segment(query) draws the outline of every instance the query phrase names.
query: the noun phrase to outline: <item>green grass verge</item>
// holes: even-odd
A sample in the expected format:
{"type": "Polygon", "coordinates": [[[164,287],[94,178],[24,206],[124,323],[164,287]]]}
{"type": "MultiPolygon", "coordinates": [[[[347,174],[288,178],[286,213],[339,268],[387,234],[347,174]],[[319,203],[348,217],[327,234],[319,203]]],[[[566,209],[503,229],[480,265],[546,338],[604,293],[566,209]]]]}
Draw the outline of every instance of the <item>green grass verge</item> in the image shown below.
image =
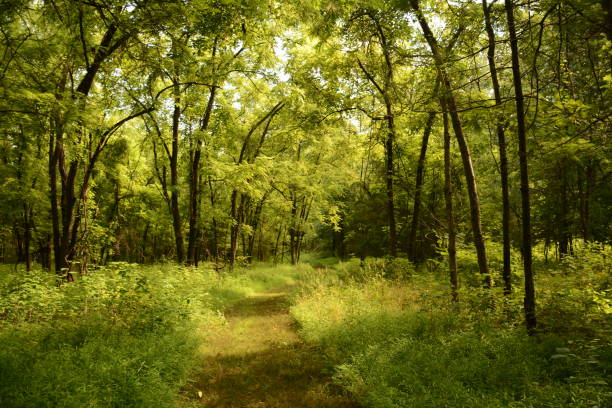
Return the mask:
{"type": "Polygon", "coordinates": [[[118,263],[92,272],[73,283],[60,285],[52,274],[40,271],[25,274],[4,268],[0,275],[0,404],[2,408],[21,407],[170,407],[175,405],[180,390],[187,382],[198,362],[197,349],[207,334],[223,323],[223,317],[217,312],[230,304],[253,293],[293,283],[297,272],[287,267],[274,268],[264,267],[220,275],[209,269],[195,269],[172,265],[141,266],[118,263]]]}
{"type": "Polygon", "coordinates": [[[558,264],[540,265],[537,278],[540,330],[536,336],[526,336],[522,320],[522,295],[519,284],[513,296],[504,298],[499,287],[488,291],[467,286],[461,290],[459,304],[451,303],[448,285],[442,269],[431,272],[412,272],[401,279],[387,279],[389,262],[370,260],[360,267],[357,260],[336,264],[333,269],[314,270],[294,297],[291,312],[300,325],[300,333],[307,342],[318,346],[336,366],[334,378],[366,407],[386,408],[403,407],[612,407],[611,379],[612,351],[610,344],[610,276],[607,264],[610,254],[599,250],[588,250],[558,264]]]}

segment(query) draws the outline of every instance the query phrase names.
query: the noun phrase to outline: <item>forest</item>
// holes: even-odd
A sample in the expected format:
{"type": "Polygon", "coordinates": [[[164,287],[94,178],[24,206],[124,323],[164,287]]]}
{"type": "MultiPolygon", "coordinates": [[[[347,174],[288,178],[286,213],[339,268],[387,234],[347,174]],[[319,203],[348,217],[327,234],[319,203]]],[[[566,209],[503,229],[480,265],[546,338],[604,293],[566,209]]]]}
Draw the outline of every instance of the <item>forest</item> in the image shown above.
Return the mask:
{"type": "Polygon", "coordinates": [[[4,0],[0,2],[0,407],[611,407],[612,393],[612,0],[4,0]]]}

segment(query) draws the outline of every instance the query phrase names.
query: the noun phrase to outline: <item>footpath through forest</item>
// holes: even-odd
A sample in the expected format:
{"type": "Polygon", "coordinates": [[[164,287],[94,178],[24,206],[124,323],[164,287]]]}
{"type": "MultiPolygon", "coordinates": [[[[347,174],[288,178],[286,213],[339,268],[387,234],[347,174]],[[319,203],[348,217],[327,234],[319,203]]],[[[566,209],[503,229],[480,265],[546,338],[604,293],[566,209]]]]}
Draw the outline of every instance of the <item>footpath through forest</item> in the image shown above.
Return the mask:
{"type": "Polygon", "coordinates": [[[286,287],[248,297],[225,310],[227,324],[212,334],[202,349],[205,359],[196,380],[184,391],[194,406],[207,408],[256,407],[278,408],[321,407],[359,407],[331,383],[330,371],[323,358],[316,349],[303,343],[298,336],[289,312],[289,304],[286,287]]]}

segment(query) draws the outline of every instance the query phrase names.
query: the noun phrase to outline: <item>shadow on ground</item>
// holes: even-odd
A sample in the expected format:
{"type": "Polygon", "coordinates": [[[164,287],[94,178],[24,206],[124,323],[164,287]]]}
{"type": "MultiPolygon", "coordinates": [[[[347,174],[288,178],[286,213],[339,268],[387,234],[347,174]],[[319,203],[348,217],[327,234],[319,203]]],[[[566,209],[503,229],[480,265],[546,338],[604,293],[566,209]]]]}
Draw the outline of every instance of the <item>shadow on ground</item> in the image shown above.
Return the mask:
{"type": "Polygon", "coordinates": [[[199,375],[183,393],[195,406],[211,408],[258,407],[282,408],[319,407],[340,408],[359,407],[337,387],[331,384],[331,368],[315,349],[301,342],[297,336],[288,312],[288,304],[285,292],[277,291],[254,296],[237,303],[225,312],[229,324],[213,336],[201,352],[206,356],[199,375]]]}

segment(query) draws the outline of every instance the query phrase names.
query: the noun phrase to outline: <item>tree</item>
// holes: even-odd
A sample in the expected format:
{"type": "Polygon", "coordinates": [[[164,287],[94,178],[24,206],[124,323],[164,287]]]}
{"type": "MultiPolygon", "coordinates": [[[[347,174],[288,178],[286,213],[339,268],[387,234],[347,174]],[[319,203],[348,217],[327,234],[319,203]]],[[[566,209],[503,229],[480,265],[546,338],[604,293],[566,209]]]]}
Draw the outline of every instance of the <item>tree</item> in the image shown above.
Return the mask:
{"type": "Polygon", "coordinates": [[[531,224],[528,169],[527,144],[525,122],[524,103],[517,37],[515,25],[513,0],[506,0],[505,5],[512,58],[512,71],[513,75],[516,107],[517,131],[519,150],[521,194],[522,216],[522,247],[525,288],[524,306],[526,326],[529,333],[533,334],[536,327],[535,292],[532,265],[532,257],[531,224]]]}
{"type": "MultiPolygon", "coordinates": [[[[502,276],[504,283],[504,293],[508,294],[512,291],[511,276],[511,255],[510,232],[510,204],[508,178],[508,161],[506,151],[505,122],[501,115],[497,114],[495,127],[497,135],[499,148],[499,158],[500,176],[502,195],[502,230],[503,252],[503,267],[502,276]]],[[[500,86],[497,73],[497,68],[495,60],[495,54],[496,40],[491,18],[491,9],[492,5],[488,5],[486,0],[482,0],[482,5],[486,30],[488,39],[488,44],[487,57],[496,106],[501,106],[502,102],[500,86]]]]}
{"type": "Polygon", "coordinates": [[[474,242],[477,254],[480,272],[485,278],[485,285],[491,288],[491,278],[489,272],[486,252],[484,238],[482,231],[480,216],[480,204],[476,182],[476,178],[473,167],[470,151],[464,134],[455,99],[453,95],[453,89],[444,65],[444,60],[437,41],[434,36],[425,17],[420,8],[417,0],[410,0],[410,4],[417,17],[425,38],[430,48],[433,55],[435,64],[438,70],[443,88],[442,97],[451,117],[451,121],[460,150],[462,157],[467,185],[471,209],[472,230],[474,235],[474,242]]]}

